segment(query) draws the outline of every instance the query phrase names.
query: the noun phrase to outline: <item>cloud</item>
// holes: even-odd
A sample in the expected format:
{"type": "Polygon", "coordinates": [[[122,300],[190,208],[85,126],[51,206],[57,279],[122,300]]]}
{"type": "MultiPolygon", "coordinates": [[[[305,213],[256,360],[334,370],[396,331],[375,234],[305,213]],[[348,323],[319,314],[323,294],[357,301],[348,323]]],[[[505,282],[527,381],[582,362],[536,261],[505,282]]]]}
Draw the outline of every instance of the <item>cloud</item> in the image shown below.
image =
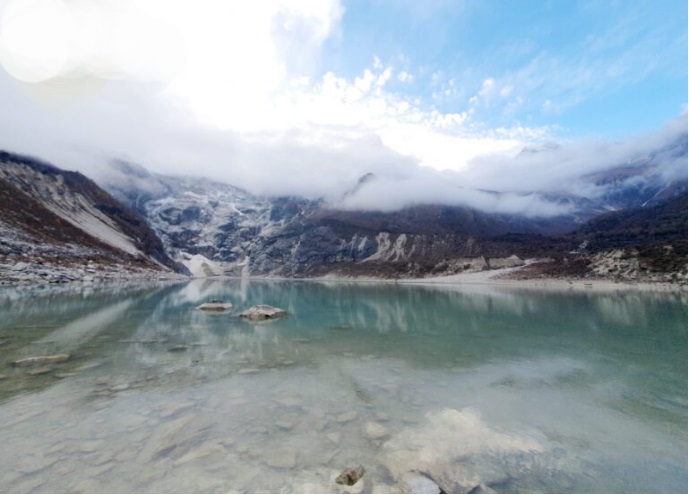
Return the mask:
{"type": "MultiPolygon", "coordinates": [[[[473,159],[469,166],[461,173],[464,183],[476,188],[489,188],[497,190],[509,190],[517,192],[541,191],[548,192],[569,192],[590,195],[594,192],[587,189],[591,187],[580,179],[587,175],[626,165],[639,165],[652,154],[670,146],[680,138],[686,139],[687,131],[687,114],[685,113],[668,122],[663,128],[654,132],[632,135],[618,141],[594,140],[590,139],[566,142],[561,146],[551,146],[515,157],[508,157],[496,155],[486,155],[473,159]]],[[[680,179],[687,176],[686,153],[679,156],[659,156],[655,160],[659,173],[668,179],[680,179]]]]}
{"type": "MultiPolygon", "coordinates": [[[[401,68],[371,54],[368,65],[346,76],[333,70],[314,70],[322,61],[324,43],[338,37],[344,9],[337,0],[269,1],[248,5],[220,0],[202,0],[191,4],[170,0],[2,1],[0,60],[6,70],[0,73],[0,147],[53,161],[56,165],[97,177],[108,161],[119,158],[138,163],[156,172],[206,176],[266,195],[298,195],[338,202],[363,174],[374,172],[378,179],[345,200],[344,207],[391,210],[412,204],[435,202],[467,205],[493,212],[548,216],[563,213],[563,207],[546,202],[530,192],[582,187],[573,179],[646,152],[686,124],[686,118],[671,122],[668,129],[616,143],[594,141],[566,143],[556,150],[518,156],[521,150],[555,140],[556,126],[518,124],[488,127],[479,117],[479,111],[493,105],[529,105],[528,93],[548,84],[546,72],[536,79],[538,71],[560,69],[559,63],[545,55],[532,61],[524,73],[484,76],[471,90],[458,75],[426,71],[440,99],[408,91],[422,85],[423,72],[401,56],[401,68]],[[17,25],[15,9],[35,10],[17,25]],[[26,36],[44,27],[51,38],[26,36]],[[38,71],[31,72],[31,60],[37,61],[38,71]],[[501,190],[500,196],[479,189],[501,190]],[[467,101],[468,94],[475,94],[473,104],[467,101]]],[[[545,93],[538,102],[556,109],[561,101],[545,93]]],[[[681,175],[676,164],[662,169],[669,176],[681,175]]]]}

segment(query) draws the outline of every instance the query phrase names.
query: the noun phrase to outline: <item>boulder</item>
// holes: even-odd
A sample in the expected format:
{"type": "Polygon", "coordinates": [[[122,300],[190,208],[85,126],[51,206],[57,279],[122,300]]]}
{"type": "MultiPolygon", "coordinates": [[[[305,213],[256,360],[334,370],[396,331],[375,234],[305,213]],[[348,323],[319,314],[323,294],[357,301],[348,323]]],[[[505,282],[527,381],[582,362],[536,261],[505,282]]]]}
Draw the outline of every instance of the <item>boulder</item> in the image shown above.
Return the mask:
{"type": "Polygon", "coordinates": [[[241,318],[257,321],[279,318],[287,315],[287,311],[267,305],[256,305],[244,311],[238,315],[241,318]]]}
{"type": "Polygon", "coordinates": [[[197,307],[197,309],[205,311],[217,311],[221,312],[226,311],[233,309],[233,305],[224,301],[218,300],[212,300],[202,304],[197,307]]]}

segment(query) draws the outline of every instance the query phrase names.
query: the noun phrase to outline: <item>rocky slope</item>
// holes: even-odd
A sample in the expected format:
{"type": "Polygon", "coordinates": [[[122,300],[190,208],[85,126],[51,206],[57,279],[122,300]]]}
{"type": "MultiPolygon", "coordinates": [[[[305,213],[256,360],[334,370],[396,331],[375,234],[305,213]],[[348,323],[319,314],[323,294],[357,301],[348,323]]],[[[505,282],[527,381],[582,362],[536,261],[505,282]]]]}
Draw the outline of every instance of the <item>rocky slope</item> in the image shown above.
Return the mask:
{"type": "Polygon", "coordinates": [[[533,263],[518,272],[510,273],[509,278],[526,279],[539,278],[602,279],[620,281],[657,282],[687,284],[687,240],[688,236],[687,221],[688,214],[686,193],[661,201],[654,201],[654,205],[627,209],[598,216],[567,236],[552,239],[554,249],[551,259],[533,263]]]}
{"type": "Polygon", "coordinates": [[[82,278],[90,279],[108,274],[112,276],[134,272],[172,272],[176,265],[166,254],[162,242],[149,227],[145,219],[120,203],[89,179],[79,173],[65,171],[31,158],[0,151],[0,200],[3,206],[0,210],[0,277],[1,281],[42,280],[56,282],[82,278]]]}

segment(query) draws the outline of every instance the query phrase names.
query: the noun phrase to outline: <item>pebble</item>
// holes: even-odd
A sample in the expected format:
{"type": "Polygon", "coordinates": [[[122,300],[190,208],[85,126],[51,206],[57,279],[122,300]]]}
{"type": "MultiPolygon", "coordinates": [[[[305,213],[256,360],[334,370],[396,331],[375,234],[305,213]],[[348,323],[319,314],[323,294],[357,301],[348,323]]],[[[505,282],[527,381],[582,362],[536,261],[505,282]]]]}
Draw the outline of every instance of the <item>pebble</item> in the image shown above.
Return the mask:
{"type": "Polygon", "coordinates": [[[416,472],[408,472],[403,475],[402,480],[403,484],[408,488],[409,493],[416,494],[437,494],[441,493],[439,486],[432,480],[420,473],[416,472]]]}
{"type": "Polygon", "coordinates": [[[193,407],[194,403],[186,402],[187,403],[175,404],[166,407],[161,411],[160,416],[163,418],[167,418],[175,415],[189,408],[193,407]]]}
{"type": "Polygon", "coordinates": [[[57,355],[40,356],[36,356],[13,361],[10,364],[13,366],[30,366],[38,364],[57,363],[66,361],[70,359],[70,354],[55,354],[57,355]]]}
{"type": "Polygon", "coordinates": [[[120,384],[112,386],[109,390],[113,392],[117,392],[126,390],[130,388],[130,384],[126,383],[122,383],[124,384],[120,384]]]}
{"type": "Polygon", "coordinates": [[[87,441],[80,444],[78,450],[83,453],[90,453],[98,451],[102,445],[102,441],[87,441]]]}
{"type": "Polygon", "coordinates": [[[25,455],[20,458],[16,467],[17,471],[25,474],[29,474],[37,472],[49,467],[57,462],[57,458],[48,458],[35,455],[25,455]]]}
{"type": "Polygon", "coordinates": [[[297,398],[298,397],[289,396],[287,397],[282,397],[274,400],[277,402],[277,403],[285,407],[295,407],[300,406],[302,401],[297,398]]]}
{"type": "Polygon", "coordinates": [[[350,412],[339,414],[335,419],[336,422],[341,423],[345,423],[353,421],[357,418],[358,414],[356,411],[350,411],[350,412]]]}
{"type": "Polygon", "coordinates": [[[53,376],[56,378],[62,379],[78,375],[78,373],[74,372],[63,372],[59,373],[55,373],[53,376]]]}
{"type": "Polygon", "coordinates": [[[243,368],[238,371],[238,374],[254,374],[259,372],[260,370],[256,368],[243,368]]]}
{"type": "Polygon", "coordinates": [[[349,467],[344,469],[341,473],[334,481],[338,484],[351,486],[354,485],[363,477],[365,473],[365,468],[360,465],[356,467],[349,467]]]}
{"type": "Polygon", "coordinates": [[[52,369],[54,368],[48,367],[41,367],[43,368],[39,368],[32,370],[28,371],[27,374],[33,376],[42,375],[50,373],[55,370],[52,369]]]}
{"type": "Polygon", "coordinates": [[[277,468],[286,469],[290,469],[296,467],[296,452],[289,450],[270,450],[265,456],[265,461],[269,466],[277,468]]]}
{"type": "Polygon", "coordinates": [[[225,454],[226,450],[222,444],[216,443],[209,443],[202,446],[189,452],[175,462],[175,465],[179,465],[187,463],[192,461],[210,456],[216,454],[225,454]]]}
{"type": "Polygon", "coordinates": [[[364,427],[364,431],[367,438],[371,440],[381,440],[386,438],[390,436],[389,430],[384,426],[378,423],[374,422],[367,422],[364,427]]]}
{"type": "Polygon", "coordinates": [[[386,413],[382,412],[377,412],[376,415],[377,420],[385,422],[390,420],[390,416],[386,413]]]}

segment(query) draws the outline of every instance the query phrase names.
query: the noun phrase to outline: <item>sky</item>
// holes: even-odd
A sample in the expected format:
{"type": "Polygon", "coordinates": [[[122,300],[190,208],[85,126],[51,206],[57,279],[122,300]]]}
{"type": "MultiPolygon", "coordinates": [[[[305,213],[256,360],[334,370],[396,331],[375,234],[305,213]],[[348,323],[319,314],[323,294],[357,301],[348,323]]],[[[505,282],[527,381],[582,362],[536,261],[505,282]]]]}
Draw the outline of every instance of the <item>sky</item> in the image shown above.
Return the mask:
{"type": "MultiPolygon", "coordinates": [[[[555,190],[575,177],[648,152],[687,128],[687,2],[683,0],[567,0],[265,0],[254,2],[159,0],[0,0],[0,148],[36,156],[96,178],[110,159],[127,159],[159,173],[202,175],[233,184],[259,194],[338,198],[364,174],[374,172],[380,180],[350,206],[393,209],[412,203],[436,201],[535,214],[547,205],[515,196],[504,204],[487,206],[470,188],[486,188],[521,193],[536,189],[555,190]],[[523,159],[522,149],[545,147],[552,150],[533,159],[523,159]]],[[[672,172],[686,175],[686,163],[672,172]]]]}

